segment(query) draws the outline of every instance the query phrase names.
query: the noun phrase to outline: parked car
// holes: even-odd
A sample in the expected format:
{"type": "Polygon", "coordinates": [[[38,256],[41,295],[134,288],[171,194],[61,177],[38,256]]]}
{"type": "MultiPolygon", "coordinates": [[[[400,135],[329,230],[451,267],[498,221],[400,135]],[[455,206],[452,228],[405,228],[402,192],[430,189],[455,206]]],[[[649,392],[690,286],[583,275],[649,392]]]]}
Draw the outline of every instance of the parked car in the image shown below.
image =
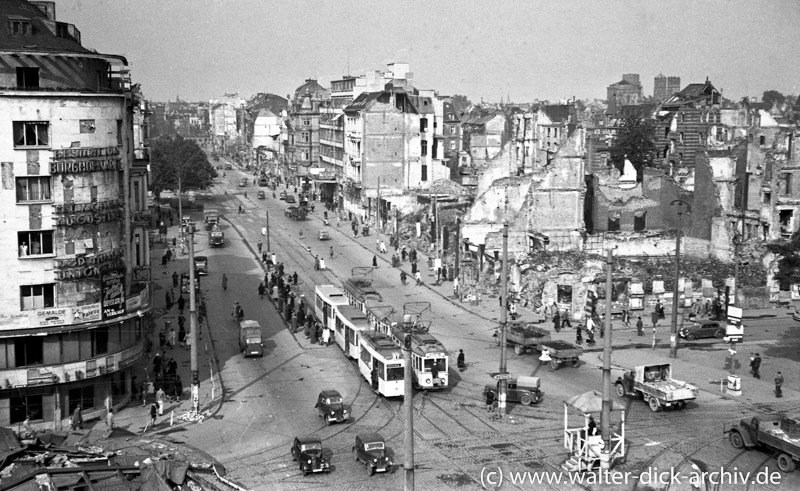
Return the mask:
{"type": "Polygon", "coordinates": [[[267,179],[263,178],[261,178],[260,180],[259,178],[258,185],[260,187],[266,187],[268,186],[268,182],[267,179]]]}
{"type": "Polygon", "coordinates": [[[692,325],[683,327],[679,330],[679,335],[689,341],[690,341],[700,338],[715,338],[722,339],[726,334],[726,327],[719,322],[711,320],[701,320],[693,323],[692,325]]]}
{"type": "Polygon", "coordinates": [[[223,165],[219,164],[221,165],[217,165],[216,168],[218,170],[223,170],[223,165]]]}
{"type": "Polygon", "coordinates": [[[265,199],[266,196],[264,191],[263,190],[259,190],[257,193],[257,198],[260,199],[265,199]]]}
{"type": "Polygon", "coordinates": [[[280,200],[285,200],[287,196],[287,195],[286,191],[281,191],[279,197],[280,200]]]}
{"type": "Polygon", "coordinates": [[[232,165],[230,164],[225,164],[224,167],[225,170],[232,170],[232,165]]]}
{"type": "Polygon", "coordinates": [[[318,239],[321,240],[329,240],[330,238],[330,236],[328,232],[324,230],[319,230],[318,233],[318,239]]]}
{"type": "Polygon", "coordinates": [[[328,425],[333,423],[348,422],[348,411],[344,406],[342,397],[338,391],[330,389],[324,390],[319,393],[317,402],[315,406],[319,416],[323,418],[328,425]]]}
{"type": "Polygon", "coordinates": [[[296,203],[296,200],[294,195],[286,195],[285,199],[286,203],[296,203]]]}
{"type": "MultiPolygon", "coordinates": [[[[507,385],[506,400],[509,402],[519,402],[526,406],[540,403],[543,399],[544,394],[540,389],[540,381],[539,377],[522,376],[515,378],[511,378],[507,380],[507,385]]],[[[487,391],[493,392],[495,396],[495,400],[498,400],[499,388],[499,381],[494,384],[487,384],[484,389],[484,398],[487,391]]]]}
{"type": "Polygon", "coordinates": [[[385,446],[385,440],[379,433],[366,433],[357,435],[353,449],[356,461],[360,462],[366,466],[370,477],[376,472],[393,472],[393,464],[385,446]]]}
{"type": "Polygon", "coordinates": [[[246,187],[248,183],[248,179],[246,178],[242,178],[238,186],[241,187],[246,187]]]}
{"type": "Polygon", "coordinates": [[[323,451],[320,437],[310,435],[308,436],[299,436],[295,437],[291,452],[293,461],[298,461],[300,469],[305,477],[311,473],[326,472],[330,472],[330,465],[323,456],[323,451]]]}

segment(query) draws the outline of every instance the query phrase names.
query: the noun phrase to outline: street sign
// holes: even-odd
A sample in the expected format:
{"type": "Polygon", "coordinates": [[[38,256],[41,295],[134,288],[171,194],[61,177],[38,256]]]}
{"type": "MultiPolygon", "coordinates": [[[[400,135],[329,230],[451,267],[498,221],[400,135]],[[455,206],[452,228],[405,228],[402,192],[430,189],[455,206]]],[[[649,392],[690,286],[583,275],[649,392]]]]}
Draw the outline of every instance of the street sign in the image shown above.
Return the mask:
{"type": "Polygon", "coordinates": [[[732,306],[728,306],[727,315],[728,319],[731,320],[737,320],[740,322],[742,318],[742,309],[738,307],[732,306]]]}
{"type": "Polygon", "coordinates": [[[513,378],[510,374],[496,373],[497,374],[492,374],[492,377],[496,380],[508,380],[512,378],[513,378]]]}

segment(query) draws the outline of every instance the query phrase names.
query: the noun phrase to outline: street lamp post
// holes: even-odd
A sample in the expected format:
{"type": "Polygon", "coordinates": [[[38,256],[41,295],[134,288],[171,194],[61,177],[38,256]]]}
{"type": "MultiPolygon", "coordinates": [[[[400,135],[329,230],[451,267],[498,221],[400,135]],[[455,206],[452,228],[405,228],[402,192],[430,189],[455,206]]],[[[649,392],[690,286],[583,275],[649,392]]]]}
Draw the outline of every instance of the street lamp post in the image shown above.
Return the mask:
{"type": "Polygon", "coordinates": [[[508,222],[504,220],[503,229],[503,245],[502,256],[501,279],[501,298],[500,329],[500,355],[498,401],[498,416],[501,418],[505,417],[507,393],[507,335],[507,300],[508,291],[507,278],[508,264],[507,260],[508,252],[508,222]]]}
{"type": "Polygon", "coordinates": [[[672,314],[670,336],[670,358],[677,358],[677,321],[679,301],[679,287],[680,265],[680,252],[681,236],[683,220],[683,207],[687,207],[687,214],[691,209],[689,204],[679,199],[671,201],[671,206],[678,204],[678,214],[679,222],[676,233],[675,271],[675,275],[673,285],[673,297],[672,314]]]}
{"type": "Polygon", "coordinates": [[[199,389],[200,385],[198,363],[198,339],[197,304],[195,282],[194,253],[194,224],[188,226],[189,228],[189,287],[190,291],[189,295],[190,305],[190,328],[191,340],[190,351],[191,387],[191,395],[192,399],[191,404],[192,411],[199,414],[199,389]]]}

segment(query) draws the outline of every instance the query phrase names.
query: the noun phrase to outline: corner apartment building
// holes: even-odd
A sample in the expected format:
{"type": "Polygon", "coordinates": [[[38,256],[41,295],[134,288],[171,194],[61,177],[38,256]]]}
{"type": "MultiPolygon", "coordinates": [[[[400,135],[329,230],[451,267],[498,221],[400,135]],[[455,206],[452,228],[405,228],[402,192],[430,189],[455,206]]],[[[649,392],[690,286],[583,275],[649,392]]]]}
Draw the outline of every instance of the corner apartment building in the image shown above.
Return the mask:
{"type": "Polygon", "coordinates": [[[5,226],[0,242],[0,267],[4,272],[5,286],[0,292],[0,425],[16,425],[30,416],[34,425],[61,429],[79,403],[86,418],[126,403],[130,396],[132,366],[144,354],[143,317],[150,307],[147,194],[147,153],[144,140],[134,149],[134,136],[146,136],[145,119],[140,119],[134,132],[134,113],[145,111],[137,87],[131,87],[124,57],[99,53],[81,46],[81,32],[73,25],[56,21],[55,3],[6,0],[0,3],[0,119],[1,216],[5,226]]]}
{"type": "Polygon", "coordinates": [[[320,158],[320,121],[322,113],[328,112],[327,107],[330,101],[330,90],[323,88],[315,79],[307,79],[302,85],[297,88],[290,102],[288,114],[289,118],[287,123],[288,139],[286,152],[288,172],[284,175],[289,178],[299,178],[299,184],[308,185],[311,174],[310,168],[319,168],[320,158]]]}

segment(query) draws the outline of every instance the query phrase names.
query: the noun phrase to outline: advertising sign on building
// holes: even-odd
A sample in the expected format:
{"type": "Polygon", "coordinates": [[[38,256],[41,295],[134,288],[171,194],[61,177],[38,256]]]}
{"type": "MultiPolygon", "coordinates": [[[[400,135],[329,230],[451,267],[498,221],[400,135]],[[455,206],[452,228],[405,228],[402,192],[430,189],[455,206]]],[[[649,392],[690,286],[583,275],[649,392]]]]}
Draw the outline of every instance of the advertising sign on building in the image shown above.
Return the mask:
{"type": "Polygon", "coordinates": [[[71,319],[71,309],[67,308],[55,308],[51,309],[44,309],[33,311],[31,313],[31,326],[36,327],[42,327],[55,326],[69,324],[71,319]]]}
{"type": "Polygon", "coordinates": [[[101,303],[96,303],[94,304],[86,305],[72,308],[72,318],[71,323],[74,324],[99,321],[102,317],[101,312],[101,303]]]}
{"type": "Polygon", "coordinates": [[[126,306],[124,288],[124,277],[121,271],[110,271],[102,274],[102,305],[103,319],[108,319],[120,316],[125,314],[126,306]]]}

